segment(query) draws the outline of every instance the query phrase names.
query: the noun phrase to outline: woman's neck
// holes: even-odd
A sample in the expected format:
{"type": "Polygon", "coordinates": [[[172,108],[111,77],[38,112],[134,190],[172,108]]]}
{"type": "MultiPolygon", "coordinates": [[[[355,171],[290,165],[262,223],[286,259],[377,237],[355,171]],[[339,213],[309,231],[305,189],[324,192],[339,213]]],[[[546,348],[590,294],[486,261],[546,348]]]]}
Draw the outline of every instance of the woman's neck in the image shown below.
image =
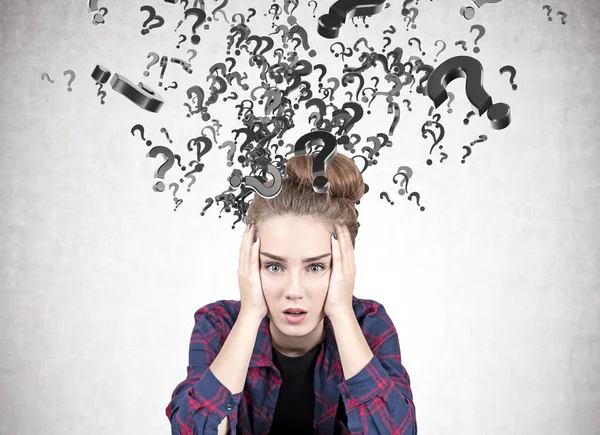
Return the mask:
{"type": "Polygon", "coordinates": [[[270,322],[271,341],[274,348],[285,356],[294,357],[303,356],[312,350],[322,342],[325,336],[324,318],[322,319],[315,329],[305,336],[301,337],[292,337],[284,335],[276,328],[273,322],[270,322]]]}

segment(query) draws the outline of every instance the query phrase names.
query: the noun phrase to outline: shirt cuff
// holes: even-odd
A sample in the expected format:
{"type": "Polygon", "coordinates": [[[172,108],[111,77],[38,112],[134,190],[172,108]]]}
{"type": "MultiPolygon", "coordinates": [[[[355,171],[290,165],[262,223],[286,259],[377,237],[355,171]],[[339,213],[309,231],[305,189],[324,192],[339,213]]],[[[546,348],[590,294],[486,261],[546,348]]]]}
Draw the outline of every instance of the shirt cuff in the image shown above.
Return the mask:
{"type": "Polygon", "coordinates": [[[372,358],[369,362],[362,370],[349,379],[345,380],[337,385],[343,398],[346,408],[346,412],[360,405],[365,403],[377,395],[384,396],[383,392],[388,389],[393,382],[387,371],[383,367],[377,357],[374,354],[372,358]]]}
{"type": "Polygon", "coordinates": [[[210,413],[217,416],[219,421],[237,411],[237,408],[241,400],[243,392],[232,394],[215,376],[209,367],[197,383],[193,385],[192,390],[193,397],[210,413]]]}

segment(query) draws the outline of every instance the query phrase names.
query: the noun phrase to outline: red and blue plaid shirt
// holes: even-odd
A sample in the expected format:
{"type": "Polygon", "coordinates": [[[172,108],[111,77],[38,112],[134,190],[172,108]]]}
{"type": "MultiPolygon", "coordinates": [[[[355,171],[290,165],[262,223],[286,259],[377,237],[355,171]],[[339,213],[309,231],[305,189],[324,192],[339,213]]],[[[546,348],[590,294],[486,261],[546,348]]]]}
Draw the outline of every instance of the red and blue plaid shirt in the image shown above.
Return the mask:
{"type": "MultiPolygon", "coordinates": [[[[345,379],[331,321],[326,315],[323,322],[327,333],[316,364],[314,375],[315,386],[314,433],[320,435],[345,434],[376,434],[417,435],[417,425],[409,375],[401,363],[401,356],[397,332],[383,305],[369,299],[359,299],[353,296],[354,312],[374,356],[362,370],[349,379],[345,379]],[[348,425],[335,418],[340,395],[344,402],[348,425]]],[[[190,346],[187,378],[176,387],[165,412],[170,421],[173,435],[217,434],[217,426],[228,415],[231,433],[244,435],[269,433],[282,380],[273,362],[269,319],[266,315],[259,328],[243,391],[234,395],[208,370],[229,334],[239,314],[242,301],[222,300],[207,305],[196,311],[190,346]]]]}

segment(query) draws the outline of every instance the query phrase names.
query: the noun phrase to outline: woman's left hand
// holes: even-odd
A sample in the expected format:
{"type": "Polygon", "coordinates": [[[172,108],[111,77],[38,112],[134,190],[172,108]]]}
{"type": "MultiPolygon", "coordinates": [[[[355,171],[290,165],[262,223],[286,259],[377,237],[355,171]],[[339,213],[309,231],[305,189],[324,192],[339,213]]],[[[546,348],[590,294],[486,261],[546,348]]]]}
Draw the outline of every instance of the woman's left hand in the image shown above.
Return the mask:
{"type": "Polygon", "coordinates": [[[335,225],[337,241],[331,235],[332,251],[332,270],[330,278],[329,286],[324,306],[324,312],[328,317],[332,317],[342,313],[353,312],[352,302],[355,280],[356,271],[354,253],[352,242],[349,232],[346,226],[335,225]]]}

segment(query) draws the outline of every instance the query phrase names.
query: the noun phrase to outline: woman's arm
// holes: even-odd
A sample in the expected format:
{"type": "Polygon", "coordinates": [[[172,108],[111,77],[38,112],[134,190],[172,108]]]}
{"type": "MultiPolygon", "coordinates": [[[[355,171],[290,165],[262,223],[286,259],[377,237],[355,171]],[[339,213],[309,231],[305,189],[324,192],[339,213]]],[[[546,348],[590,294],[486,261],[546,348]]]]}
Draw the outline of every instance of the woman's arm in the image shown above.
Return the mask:
{"type": "Polygon", "coordinates": [[[366,315],[361,328],[353,311],[348,311],[334,318],[330,318],[335,334],[345,379],[338,385],[345,404],[349,430],[353,433],[362,433],[386,435],[417,435],[417,428],[415,410],[409,376],[402,364],[398,336],[394,326],[382,304],[377,304],[375,310],[366,315]],[[365,337],[369,337],[371,345],[365,337]]]}
{"type": "Polygon", "coordinates": [[[241,311],[221,350],[211,365],[210,370],[219,381],[233,394],[240,394],[243,390],[249,365],[252,355],[258,331],[262,320],[257,317],[249,316],[241,311]]]}
{"type": "MultiPolygon", "coordinates": [[[[167,407],[166,412],[171,424],[173,434],[214,434],[229,433],[230,422],[235,426],[237,419],[229,417],[236,412],[242,393],[257,334],[262,320],[240,313],[221,349],[217,350],[221,335],[220,322],[210,308],[196,312],[196,321],[190,344],[190,362],[187,379],[177,386],[167,407]],[[223,427],[227,432],[220,432],[223,427]]],[[[235,429],[230,431],[235,435],[235,429]]]]}

